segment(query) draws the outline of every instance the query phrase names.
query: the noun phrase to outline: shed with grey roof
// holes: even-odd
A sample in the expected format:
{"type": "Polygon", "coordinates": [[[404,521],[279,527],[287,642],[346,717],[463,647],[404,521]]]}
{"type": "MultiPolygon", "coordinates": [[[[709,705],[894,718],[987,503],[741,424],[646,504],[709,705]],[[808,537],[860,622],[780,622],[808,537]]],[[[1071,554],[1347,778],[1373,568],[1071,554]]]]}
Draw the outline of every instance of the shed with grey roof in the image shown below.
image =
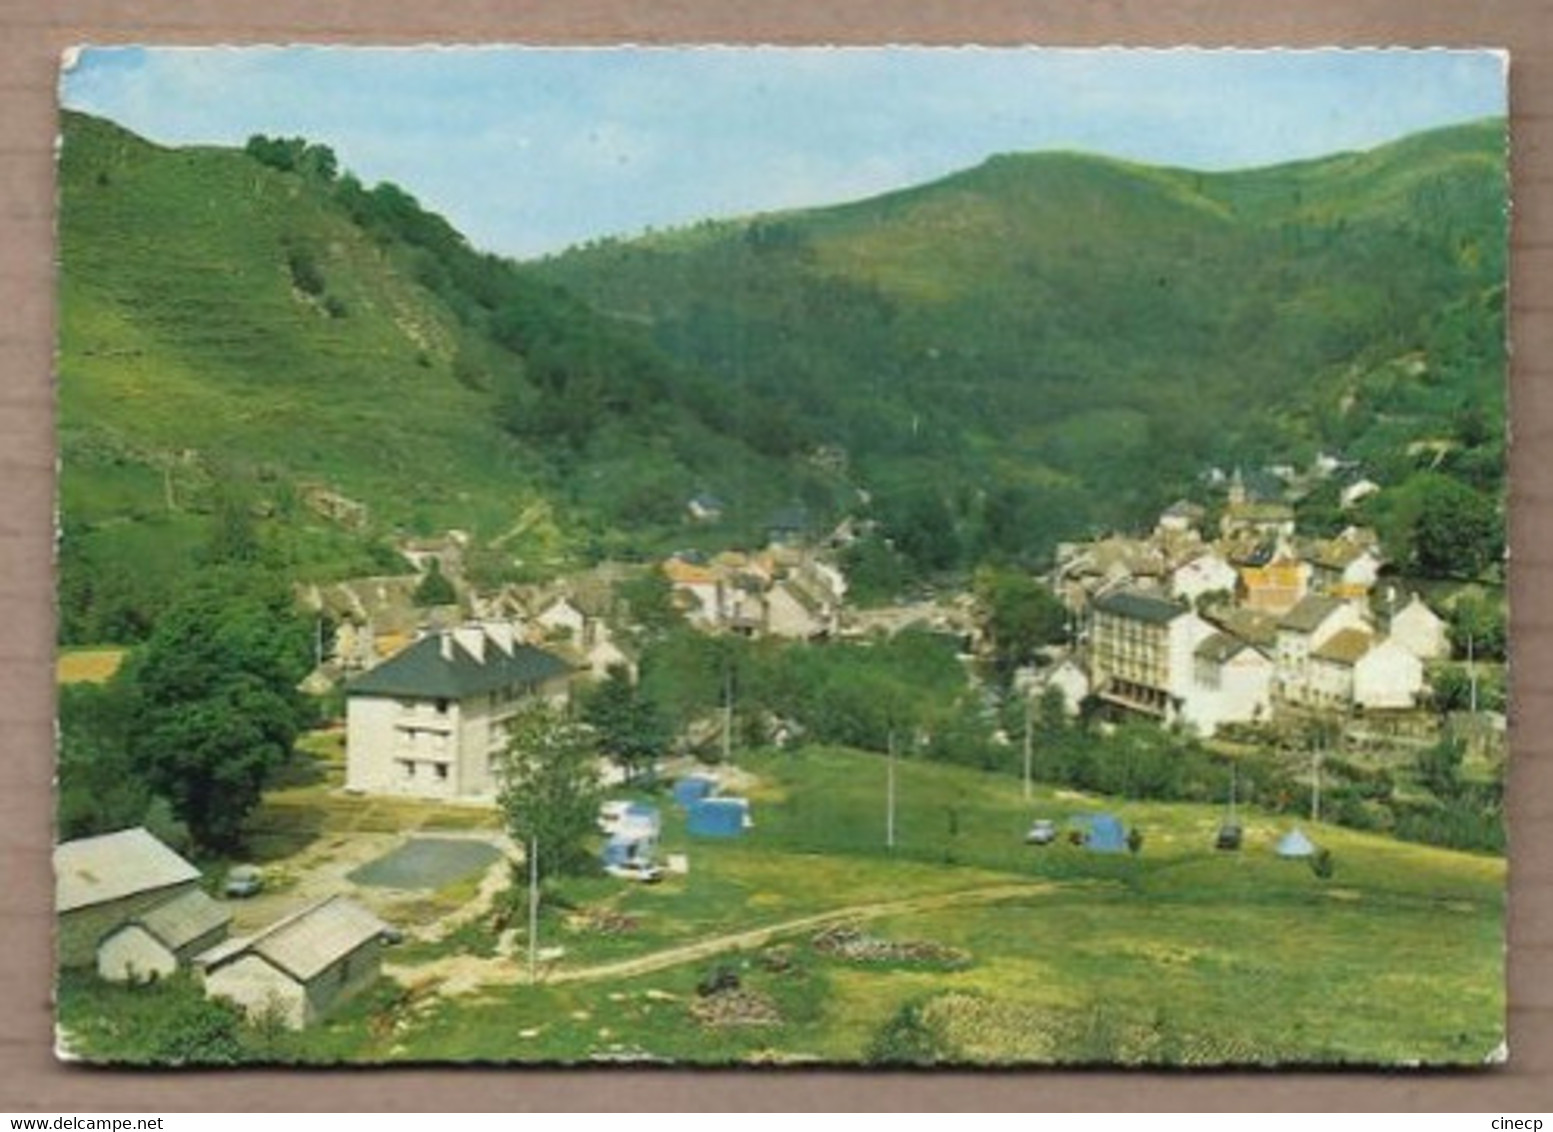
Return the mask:
{"type": "Polygon", "coordinates": [[[137,827],[109,834],[64,842],[54,849],[59,964],[63,967],[91,967],[96,961],[99,947],[108,936],[139,916],[195,888],[201,875],[198,869],[144,829],[137,827]]]}
{"type": "Polygon", "coordinates": [[[171,975],[181,966],[225,939],[233,917],[230,909],[198,889],[191,889],[135,918],[105,938],[97,952],[97,970],[102,978],[114,981],[139,981],[171,975]]]}
{"type": "Polygon", "coordinates": [[[387,925],[364,906],[337,894],[287,917],[253,935],[227,941],[198,956],[195,964],[203,971],[206,995],[232,1001],[254,1018],[272,1018],[295,1030],[304,1028],[374,982],[380,975],[380,954],[387,925]]]}

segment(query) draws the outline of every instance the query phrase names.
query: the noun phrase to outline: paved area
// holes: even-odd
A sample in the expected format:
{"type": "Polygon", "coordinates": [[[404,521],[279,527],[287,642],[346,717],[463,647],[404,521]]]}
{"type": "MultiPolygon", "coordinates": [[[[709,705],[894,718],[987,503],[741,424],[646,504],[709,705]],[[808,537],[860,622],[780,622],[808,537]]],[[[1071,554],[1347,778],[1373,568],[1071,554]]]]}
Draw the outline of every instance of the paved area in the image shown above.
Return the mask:
{"type": "Polygon", "coordinates": [[[485,869],[500,856],[499,851],[486,841],[464,838],[417,837],[347,874],[347,879],[356,884],[373,887],[399,889],[436,889],[485,869]]]}

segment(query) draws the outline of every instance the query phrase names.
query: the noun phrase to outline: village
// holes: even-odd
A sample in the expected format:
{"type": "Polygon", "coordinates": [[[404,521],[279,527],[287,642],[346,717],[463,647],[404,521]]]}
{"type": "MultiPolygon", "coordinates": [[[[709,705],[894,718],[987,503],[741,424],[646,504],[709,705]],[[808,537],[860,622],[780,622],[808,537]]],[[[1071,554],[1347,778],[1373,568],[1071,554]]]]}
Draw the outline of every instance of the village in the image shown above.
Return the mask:
{"type": "MultiPolygon", "coordinates": [[[[378,818],[367,835],[340,835],[266,867],[231,867],[219,884],[142,828],[65,842],[56,849],[61,967],[128,984],[194,971],[205,994],[237,1004],[253,1019],[297,1031],[317,1024],[387,974],[408,988],[444,981],[442,989],[545,978],[568,969],[566,947],[542,947],[534,925],[507,927],[495,953],[462,961],[446,942],[491,911],[509,874],[519,876],[528,850],[501,831],[497,810],[500,759],[515,712],[540,701],[564,710],[582,687],[607,679],[637,681],[641,635],[617,589],[643,570],[606,566],[547,585],[509,586],[482,595],[463,579],[464,534],[404,544],[415,573],[300,588],[301,606],[336,627],[306,687],[317,694],[343,690],[343,719],[323,737],[340,759],[325,789],[330,814],[361,814],[381,801],[410,807],[378,818]],[[430,575],[448,582],[443,601],[426,608],[413,599],[430,575]],[[404,941],[439,945],[424,965],[396,957],[404,941]],[[452,884],[461,895],[438,904],[427,892],[452,884]]],[[[1395,582],[1376,533],[1356,524],[1329,538],[1302,538],[1290,492],[1293,472],[1213,473],[1210,507],[1183,500],[1165,509],[1150,532],[1061,545],[1041,585],[1062,602],[1068,629],[1015,672],[1006,695],[1025,704],[1026,745],[1032,704],[1049,701],[1069,717],[1143,721],[1231,746],[1278,742],[1277,735],[1323,733],[1322,743],[1403,759],[1462,722],[1502,760],[1504,716],[1479,710],[1476,666],[1466,644],[1471,703],[1455,716],[1435,710],[1430,677],[1454,656],[1448,615],[1395,582]]],[[[953,640],[968,674],[981,673],[990,645],[986,614],[969,591],[865,610],[849,605],[841,555],[857,524],[817,537],[798,508],[773,516],[763,550],[675,554],[649,567],[679,619],[704,635],[783,640],[823,650],[828,642],[868,643],[913,626],[953,640]]],[[[733,757],[732,689],[721,709],[686,726],[648,775],[672,790],[653,797],[606,761],[598,767],[608,797],[598,813],[598,857],[611,883],[628,887],[682,877],[721,842],[738,841],[763,821],[761,783],[733,757]],[[670,847],[664,837],[665,810],[683,831],[670,847]]],[[[802,745],[802,727],[775,719],[766,738],[773,748],[802,745]]],[[[1341,489],[1345,511],[1381,488],[1355,478],[1341,489]]],[[[690,525],[715,516],[717,501],[697,496],[686,510],[690,525]]],[[[1292,856],[1316,851],[1302,833],[1292,856]]],[[[1127,844],[1115,825],[1110,849],[1127,844]]],[[[1334,475],[1335,461],[1309,474],[1334,475]]]]}

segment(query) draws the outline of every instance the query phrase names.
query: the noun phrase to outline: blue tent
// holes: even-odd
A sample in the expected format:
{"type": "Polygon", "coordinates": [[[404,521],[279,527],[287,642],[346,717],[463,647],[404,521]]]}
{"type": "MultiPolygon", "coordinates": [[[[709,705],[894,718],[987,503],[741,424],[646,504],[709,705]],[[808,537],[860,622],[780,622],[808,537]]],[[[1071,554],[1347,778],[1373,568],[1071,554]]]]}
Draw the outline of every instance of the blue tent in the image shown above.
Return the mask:
{"type": "Polygon", "coordinates": [[[723,838],[733,838],[741,836],[744,830],[748,805],[744,799],[732,798],[708,798],[694,802],[689,806],[687,816],[687,832],[693,836],[723,838]]]}
{"type": "Polygon", "coordinates": [[[1097,852],[1122,852],[1126,850],[1126,832],[1121,822],[1112,814],[1099,814],[1091,819],[1085,840],[1085,845],[1089,850],[1097,852]]]}
{"type": "Polygon", "coordinates": [[[677,781],[673,788],[673,797],[677,804],[688,809],[695,803],[710,796],[715,788],[714,780],[700,776],[690,776],[677,781]]]}

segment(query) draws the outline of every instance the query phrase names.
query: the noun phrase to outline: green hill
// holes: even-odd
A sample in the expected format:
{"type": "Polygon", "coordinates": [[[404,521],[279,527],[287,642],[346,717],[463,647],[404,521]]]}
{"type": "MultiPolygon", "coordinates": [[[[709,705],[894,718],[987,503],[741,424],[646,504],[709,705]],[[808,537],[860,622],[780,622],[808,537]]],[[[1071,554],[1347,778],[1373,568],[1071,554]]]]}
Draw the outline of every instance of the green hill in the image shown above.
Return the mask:
{"type": "MultiPolygon", "coordinates": [[[[840,207],[751,218],[633,241],[604,241],[542,264],[543,273],[609,312],[651,324],[665,349],[715,371],[748,398],[769,400],[786,443],[842,445],[886,512],[952,515],[963,554],[1040,555],[1055,538],[1103,526],[1137,524],[1170,496],[1186,491],[1204,464],[1306,459],[1323,446],[1372,464],[1392,459],[1411,440],[1451,433],[1456,415],[1473,405],[1492,422],[1503,414],[1504,123],[1484,122],[1423,134],[1373,151],[1244,172],[1203,173],[1066,153],[1004,155],[934,183],[840,207]],[[1393,362],[1422,358],[1419,381],[1396,382],[1393,362]]],[[[1502,465],[1502,446],[1482,463],[1502,465]]]]}
{"type": "Polygon", "coordinates": [[[161,149],[103,120],[66,113],[61,154],[59,417],[64,533],[61,628],[67,640],[129,639],[141,634],[181,572],[192,567],[231,520],[255,528],[255,554],[294,574],[318,576],[403,567],[384,544],[391,535],[463,528],[481,543],[506,535],[492,569],[546,571],[596,554],[629,551],[637,538],[675,528],[688,497],[702,489],[740,498],[744,521],[787,500],[806,474],[766,459],[704,421],[690,402],[698,383],[635,331],[604,319],[506,261],[476,253],[446,224],[392,184],[368,190],[338,170],[324,147],[275,142],[270,147],[161,149]],[[729,469],[752,489],[736,493],[729,469]]]}
{"type": "Polygon", "coordinates": [[[157,147],[103,120],[66,113],[61,154],[59,421],[62,457],[62,634],[68,642],[140,637],[181,575],[223,554],[256,557],[293,577],[398,569],[391,538],[455,527],[471,532],[482,577],[548,572],[591,559],[754,540],[771,511],[801,502],[818,522],[862,506],[880,521],[897,576],[966,568],[986,558],[1039,560],[1060,537],[1147,521],[1156,506],[1189,491],[1204,465],[1309,459],[1319,447],[1351,457],[1389,484],[1415,474],[1420,460],[1497,501],[1503,480],[1504,123],[1489,121],[1421,135],[1372,151],[1247,172],[1210,174],[1066,153],[1004,155],[934,183],[834,208],[703,224],[634,241],[609,240],[529,266],[481,253],[396,185],[363,186],[319,143],[257,137],[244,149],[157,147]],[[723,499],[725,520],[689,529],[684,504],[699,491],[723,499]]]}

